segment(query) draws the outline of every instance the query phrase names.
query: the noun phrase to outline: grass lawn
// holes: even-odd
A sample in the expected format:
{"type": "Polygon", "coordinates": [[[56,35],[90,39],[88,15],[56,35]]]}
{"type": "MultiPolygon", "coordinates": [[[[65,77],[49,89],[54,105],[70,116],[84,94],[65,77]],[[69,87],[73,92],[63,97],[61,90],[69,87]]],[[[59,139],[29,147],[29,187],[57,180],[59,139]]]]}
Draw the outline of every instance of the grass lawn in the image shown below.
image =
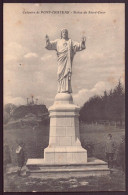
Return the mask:
{"type": "Polygon", "coordinates": [[[109,175],[109,176],[86,177],[77,177],[79,178],[74,177],[64,178],[53,178],[49,179],[44,177],[40,178],[35,178],[27,177],[29,176],[23,174],[23,171],[22,172],[23,175],[21,177],[17,176],[17,172],[11,172],[10,174],[6,174],[4,177],[5,182],[4,183],[4,188],[5,192],[47,192],[74,191],[121,191],[125,191],[125,182],[124,184],[125,177],[122,173],[121,171],[117,170],[109,175]]]}
{"type": "MultiPolygon", "coordinates": [[[[22,140],[25,144],[26,158],[43,158],[43,152],[44,148],[48,146],[49,136],[49,126],[42,126],[38,127],[34,130],[31,126],[27,126],[21,128],[20,125],[18,128],[8,129],[6,128],[4,131],[4,143],[8,144],[10,149],[12,164],[8,166],[12,167],[12,172],[4,174],[4,190],[7,192],[28,192],[37,191],[41,192],[46,191],[125,191],[125,178],[121,170],[117,167],[114,172],[109,175],[111,176],[93,177],[83,178],[79,177],[79,178],[56,179],[50,179],[42,177],[43,178],[32,178],[24,174],[24,169],[22,177],[17,176],[17,173],[13,170],[16,169],[16,157],[15,155],[16,143],[18,139],[22,140]]],[[[94,146],[94,150],[93,155],[98,158],[105,160],[104,146],[106,139],[107,134],[110,133],[114,136],[113,137],[118,149],[118,146],[121,140],[121,136],[125,134],[124,130],[118,129],[111,127],[107,128],[103,126],[93,125],[89,125],[82,124],[80,127],[80,135],[82,144],[86,143],[90,143],[94,146]]]]}
{"type": "MultiPolygon", "coordinates": [[[[88,143],[94,147],[94,151],[93,154],[94,156],[103,160],[105,160],[105,157],[104,148],[107,137],[108,134],[111,133],[115,144],[117,151],[120,143],[121,143],[121,139],[124,134],[125,136],[125,130],[123,129],[115,128],[111,126],[98,125],[90,124],[81,124],[80,127],[80,137],[82,145],[84,146],[84,142],[86,144],[88,143]]],[[[116,154],[115,157],[116,159],[116,154]]]]}

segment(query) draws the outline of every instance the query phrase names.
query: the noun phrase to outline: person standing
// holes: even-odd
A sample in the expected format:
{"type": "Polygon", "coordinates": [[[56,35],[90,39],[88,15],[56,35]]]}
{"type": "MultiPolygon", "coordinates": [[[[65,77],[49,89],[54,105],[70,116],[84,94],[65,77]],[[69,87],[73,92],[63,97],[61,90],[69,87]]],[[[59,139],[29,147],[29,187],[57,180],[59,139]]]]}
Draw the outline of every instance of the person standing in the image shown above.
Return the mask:
{"type": "Polygon", "coordinates": [[[23,149],[24,145],[22,141],[21,140],[18,144],[18,145],[16,149],[17,162],[18,168],[17,174],[20,176],[22,167],[23,167],[25,162],[25,158],[24,147],[23,149]]]}
{"type": "Polygon", "coordinates": [[[112,138],[112,135],[110,134],[108,134],[106,143],[105,144],[105,149],[106,157],[108,164],[108,168],[113,168],[113,162],[115,150],[115,146],[114,142],[112,138]]]}

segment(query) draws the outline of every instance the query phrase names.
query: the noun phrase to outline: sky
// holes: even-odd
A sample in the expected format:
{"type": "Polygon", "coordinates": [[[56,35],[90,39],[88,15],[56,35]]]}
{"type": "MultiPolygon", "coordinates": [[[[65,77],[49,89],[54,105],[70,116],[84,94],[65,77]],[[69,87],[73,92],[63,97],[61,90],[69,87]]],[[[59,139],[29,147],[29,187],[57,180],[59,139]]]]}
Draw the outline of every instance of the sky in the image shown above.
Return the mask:
{"type": "Polygon", "coordinates": [[[100,3],[66,4],[48,4],[44,3],[38,4],[28,3],[22,4],[24,3],[6,4],[4,6],[4,104],[11,103],[18,105],[26,104],[27,100],[25,100],[33,95],[35,99],[38,98],[38,103],[40,104],[44,103],[48,107],[53,104],[55,96],[57,92],[57,56],[55,51],[50,51],[45,49],[45,37],[47,33],[51,41],[60,38],[61,29],[67,28],[69,33],[69,38],[75,41],[81,42],[82,36],[86,36],[86,49],[76,53],[73,61],[72,78],[73,99],[75,104],[82,106],[92,95],[102,95],[104,91],[115,87],[119,79],[124,85],[125,65],[125,19],[124,12],[125,8],[123,3],[121,4],[117,3],[113,4],[100,3]],[[67,14],[55,13],[55,11],[69,11],[69,14],[67,14]],[[47,10],[50,13],[46,13],[47,10]]]}

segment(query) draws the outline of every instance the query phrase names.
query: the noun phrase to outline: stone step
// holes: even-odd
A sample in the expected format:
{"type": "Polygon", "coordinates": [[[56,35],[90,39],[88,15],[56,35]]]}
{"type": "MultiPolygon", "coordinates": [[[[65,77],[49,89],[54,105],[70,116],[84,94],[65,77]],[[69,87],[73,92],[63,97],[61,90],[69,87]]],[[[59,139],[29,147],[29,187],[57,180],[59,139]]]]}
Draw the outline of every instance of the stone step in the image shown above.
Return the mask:
{"type": "Polygon", "coordinates": [[[38,177],[43,177],[41,176],[56,178],[56,176],[60,178],[60,177],[79,176],[88,176],[103,175],[107,175],[110,173],[110,169],[108,168],[107,163],[99,159],[93,158],[88,158],[88,162],[83,164],[49,164],[44,161],[44,159],[29,159],[29,161],[27,163],[28,172],[31,176],[38,177]]]}
{"type": "Polygon", "coordinates": [[[39,178],[43,178],[41,177],[48,178],[55,178],[53,179],[61,178],[65,178],[76,177],[74,178],[81,177],[79,178],[84,177],[94,176],[109,175],[110,173],[110,169],[108,168],[90,168],[90,167],[87,169],[78,168],[76,169],[52,169],[46,170],[48,169],[34,170],[30,170],[30,168],[27,172],[27,175],[28,173],[30,177],[39,178]]]}
{"type": "Polygon", "coordinates": [[[91,167],[84,169],[80,167],[81,168],[75,168],[77,169],[69,168],[71,169],[68,168],[64,169],[60,168],[60,169],[53,168],[49,169],[45,169],[39,168],[38,170],[34,169],[33,170],[29,170],[29,172],[34,173],[35,172],[36,173],[40,172],[38,173],[47,173],[52,172],[50,173],[55,172],[85,172],[90,171],[88,172],[93,171],[109,171],[109,168],[97,167],[99,168],[91,168],[91,167]]]}
{"type": "Polygon", "coordinates": [[[48,168],[55,167],[57,168],[62,167],[66,168],[64,167],[88,167],[88,166],[92,167],[96,166],[94,167],[100,166],[107,167],[107,163],[105,161],[98,159],[96,159],[95,157],[92,157],[88,158],[88,159],[87,163],[83,162],[85,163],[74,163],[72,162],[68,163],[70,162],[66,163],[51,163],[47,162],[43,159],[28,159],[27,164],[26,163],[27,167],[38,166],[48,168]]]}
{"type": "Polygon", "coordinates": [[[108,168],[108,165],[106,164],[93,164],[91,165],[87,164],[83,165],[79,164],[80,165],[28,165],[26,166],[30,169],[44,169],[44,170],[48,169],[49,170],[56,169],[56,170],[61,168],[62,169],[75,169],[80,168],[84,170],[91,168],[91,169],[94,168],[95,169],[101,167],[99,168],[104,168],[104,169],[108,168]]]}

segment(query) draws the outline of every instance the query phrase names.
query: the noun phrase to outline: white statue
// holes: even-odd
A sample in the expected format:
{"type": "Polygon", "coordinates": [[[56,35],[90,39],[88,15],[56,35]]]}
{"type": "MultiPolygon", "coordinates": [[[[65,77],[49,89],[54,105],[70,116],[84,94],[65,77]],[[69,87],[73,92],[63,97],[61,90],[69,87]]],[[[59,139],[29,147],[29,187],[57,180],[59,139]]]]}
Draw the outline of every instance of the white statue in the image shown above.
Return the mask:
{"type": "Polygon", "coordinates": [[[57,59],[58,69],[57,75],[58,81],[58,93],[72,93],[71,83],[72,67],[73,58],[76,52],[79,51],[84,50],[85,48],[85,43],[86,39],[87,38],[83,37],[81,42],[79,43],[72,40],[68,38],[68,30],[66,29],[62,29],[61,32],[61,39],[57,39],[54,41],[50,41],[48,36],[46,34],[46,48],[49,50],[55,50],[57,51],[58,61],[57,59]]]}

